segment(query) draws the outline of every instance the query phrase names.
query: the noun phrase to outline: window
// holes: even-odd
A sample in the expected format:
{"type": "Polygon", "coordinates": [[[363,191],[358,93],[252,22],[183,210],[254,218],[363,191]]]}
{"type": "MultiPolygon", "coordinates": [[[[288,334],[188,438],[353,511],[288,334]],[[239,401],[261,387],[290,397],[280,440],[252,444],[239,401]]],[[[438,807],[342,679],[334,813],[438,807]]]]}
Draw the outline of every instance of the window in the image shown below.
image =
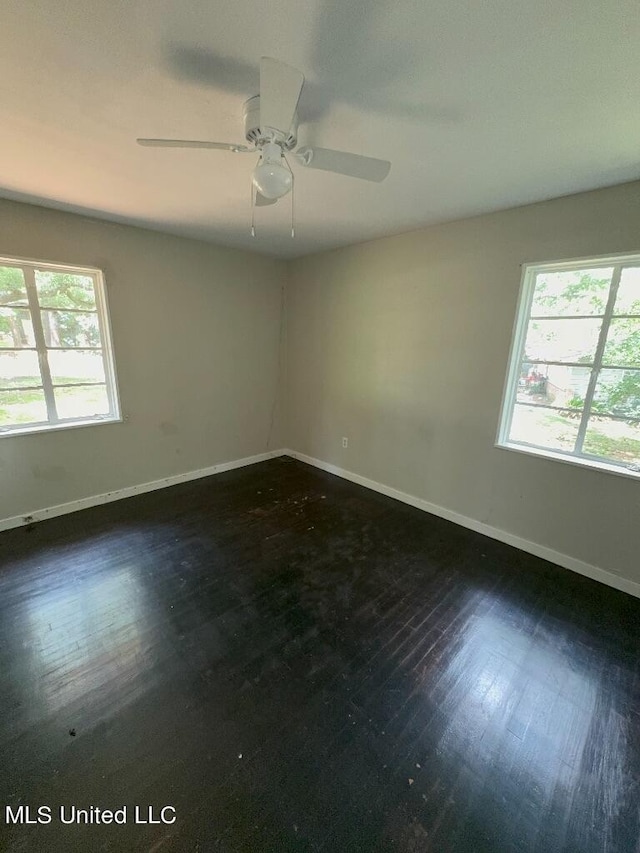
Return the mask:
{"type": "Polygon", "coordinates": [[[12,434],[120,420],[119,408],[103,280],[100,270],[69,267],[0,257],[0,434],[12,434]]]}
{"type": "Polygon", "coordinates": [[[640,255],[551,264],[528,265],[524,269],[521,296],[504,399],[498,445],[613,470],[640,471],[640,255]]]}

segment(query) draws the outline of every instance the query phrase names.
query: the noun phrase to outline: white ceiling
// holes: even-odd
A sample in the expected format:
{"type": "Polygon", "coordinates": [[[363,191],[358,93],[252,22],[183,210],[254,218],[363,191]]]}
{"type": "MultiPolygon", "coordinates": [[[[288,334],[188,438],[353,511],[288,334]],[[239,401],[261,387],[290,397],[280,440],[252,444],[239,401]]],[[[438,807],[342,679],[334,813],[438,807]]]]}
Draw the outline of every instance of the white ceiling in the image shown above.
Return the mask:
{"type": "Polygon", "coordinates": [[[259,3],[249,0],[4,0],[0,46],[0,195],[288,257],[412,229],[427,224],[640,178],[640,9],[637,0],[277,0],[259,3]],[[242,104],[257,88],[259,56],[272,55],[301,69],[308,79],[300,102],[300,141],[392,160],[391,174],[382,185],[299,168],[295,199],[296,237],[291,240],[289,198],[256,212],[257,237],[250,237],[250,176],[254,157],[217,151],[143,149],[135,145],[136,136],[159,136],[243,142],[242,104]]]}

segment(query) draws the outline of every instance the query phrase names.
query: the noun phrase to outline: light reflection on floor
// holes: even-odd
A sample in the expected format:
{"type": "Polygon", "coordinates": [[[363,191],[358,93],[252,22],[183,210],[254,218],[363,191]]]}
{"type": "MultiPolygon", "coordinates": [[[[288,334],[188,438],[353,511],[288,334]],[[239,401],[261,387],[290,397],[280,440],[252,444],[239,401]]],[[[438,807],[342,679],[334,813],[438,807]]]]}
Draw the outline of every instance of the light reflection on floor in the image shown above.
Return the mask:
{"type": "MultiPolygon", "coordinates": [[[[68,570],[59,554],[52,558],[51,570],[31,586],[31,594],[23,603],[23,649],[27,652],[30,677],[24,681],[33,692],[27,701],[45,705],[50,714],[70,705],[113,703],[122,706],[146,689],[145,670],[150,669],[149,655],[154,652],[155,623],[149,622],[148,591],[144,585],[140,566],[127,564],[117,558],[120,545],[131,553],[131,545],[119,536],[111,540],[103,536],[99,546],[87,544],[85,556],[76,548],[74,560],[77,568],[77,558],[95,567],[98,558],[104,565],[100,572],[93,571],[85,577],[76,568],[68,570]]],[[[135,534],[136,548],[144,555],[145,543],[139,532],[135,534]]]]}
{"type": "Polygon", "coordinates": [[[441,757],[462,758],[472,770],[493,779],[503,795],[513,783],[529,788],[533,799],[545,799],[551,796],[556,785],[561,784],[569,788],[578,778],[582,756],[589,739],[598,705],[599,683],[593,678],[593,664],[588,675],[582,667],[575,647],[560,648],[551,644],[541,624],[531,638],[514,623],[514,607],[495,599],[484,613],[479,611],[468,619],[460,646],[431,692],[446,721],[438,747],[441,757]]]}

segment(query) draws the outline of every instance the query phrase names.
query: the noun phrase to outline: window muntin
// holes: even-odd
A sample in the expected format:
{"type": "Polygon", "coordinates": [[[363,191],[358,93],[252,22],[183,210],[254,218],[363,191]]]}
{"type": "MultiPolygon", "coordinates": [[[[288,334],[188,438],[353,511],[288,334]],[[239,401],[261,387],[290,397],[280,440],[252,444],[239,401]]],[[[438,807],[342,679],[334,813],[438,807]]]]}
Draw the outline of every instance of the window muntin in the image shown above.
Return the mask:
{"type": "Polygon", "coordinates": [[[0,258],[0,435],[44,430],[120,420],[120,415],[103,277],[99,270],[55,265],[18,259],[0,258]]]}
{"type": "Polygon", "coordinates": [[[499,445],[525,451],[546,453],[584,463],[640,471],[640,254],[619,257],[554,264],[527,265],[523,272],[523,281],[498,438],[499,445]]]}

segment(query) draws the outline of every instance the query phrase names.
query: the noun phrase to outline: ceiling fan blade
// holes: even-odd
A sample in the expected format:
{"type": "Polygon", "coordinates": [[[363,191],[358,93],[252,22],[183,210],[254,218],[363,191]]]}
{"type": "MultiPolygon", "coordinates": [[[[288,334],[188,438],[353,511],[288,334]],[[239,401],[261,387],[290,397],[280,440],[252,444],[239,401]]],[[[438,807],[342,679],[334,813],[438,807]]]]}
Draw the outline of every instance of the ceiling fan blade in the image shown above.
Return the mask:
{"type": "Polygon", "coordinates": [[[296,152],[296,156],[301,164],[308,167],[336,173],[370,181],[379,182],[383,181],[389,173],[391,165],[389,161],[377,159],[355,154],[317,147],[302,147],[296,152]]]}
{"type": "Polygon", "coordinates": [[[255,203],[255,207],[262,206],[266,206],[275,204],[278,200],[277,198],[271,199],[264,196],[256,190],[255,203]]]}
{"type": "Polygon", "coordinates": [[[262,128],[267,127],[287,134],[292,124],[298,102],[304,81],[304,76],[299,70],[279,61],[269,57],[262,57],[260,61],[260,123],[262,128]]]}
{"type": "Polygon", "coordinates": [[[238,144],[191,140],[166,139],[138,138],[135,142],[144,147],[188,148],[227,150],[235,153],[248,152],[252,150],[247,146],[238,144]]]}

